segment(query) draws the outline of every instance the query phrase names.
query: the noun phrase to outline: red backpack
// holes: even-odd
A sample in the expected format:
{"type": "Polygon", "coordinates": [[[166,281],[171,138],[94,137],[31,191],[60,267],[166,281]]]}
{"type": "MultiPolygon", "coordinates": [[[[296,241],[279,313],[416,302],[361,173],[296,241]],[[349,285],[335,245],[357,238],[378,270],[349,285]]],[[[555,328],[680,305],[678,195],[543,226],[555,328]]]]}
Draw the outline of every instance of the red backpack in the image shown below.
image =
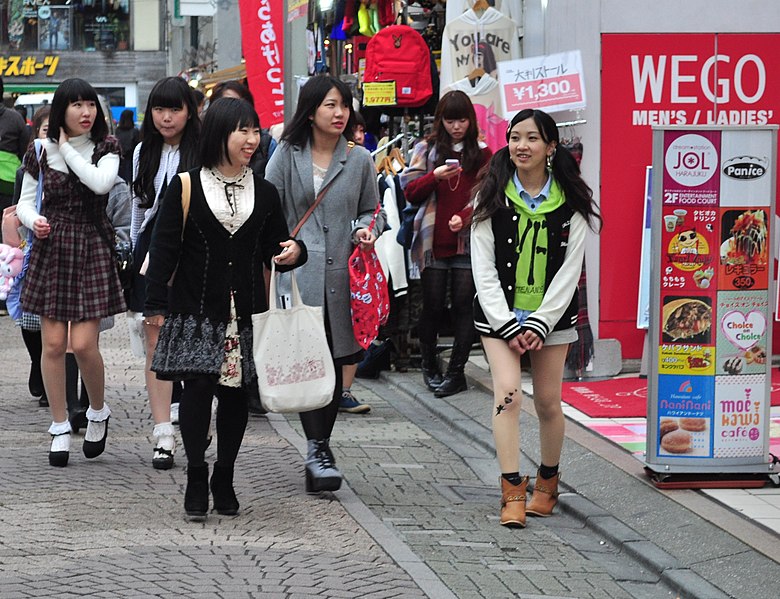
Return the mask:
{"type": "Polygon", "coordinates": [[[395,81],[397,106],[406,107],[419,107],[426,103],[433,93],[430,65],[430,50],[421,35],[408,25],[392,25],[381,30],[372,37],[368,43],[366,51],[366,64],[363,82],[395,81]]]}

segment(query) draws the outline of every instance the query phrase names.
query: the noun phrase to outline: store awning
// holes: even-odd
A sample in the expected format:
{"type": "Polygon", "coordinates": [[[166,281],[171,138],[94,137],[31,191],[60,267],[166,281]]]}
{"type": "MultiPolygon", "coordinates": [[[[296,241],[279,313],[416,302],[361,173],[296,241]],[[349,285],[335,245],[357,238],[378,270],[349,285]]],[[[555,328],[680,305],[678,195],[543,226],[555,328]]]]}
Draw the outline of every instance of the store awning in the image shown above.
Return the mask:
{"type": "Polygon", "coordinates": [[[242,64],[236,66],[223,69],[208,74],[204,74],[199,81],[200,87],[204,88],[204,90],[212,87],[221,81],[234,80],[242,80],[246,78],[246,66],[242,64]]]}
{"type": "Polygon", "coordinates": [[[41,83],[21,84],[14,84],[6,83],[3,90],[7,93],[27,93],[50,92],[55,92],[59,84],[45,84],[41,83]]]}

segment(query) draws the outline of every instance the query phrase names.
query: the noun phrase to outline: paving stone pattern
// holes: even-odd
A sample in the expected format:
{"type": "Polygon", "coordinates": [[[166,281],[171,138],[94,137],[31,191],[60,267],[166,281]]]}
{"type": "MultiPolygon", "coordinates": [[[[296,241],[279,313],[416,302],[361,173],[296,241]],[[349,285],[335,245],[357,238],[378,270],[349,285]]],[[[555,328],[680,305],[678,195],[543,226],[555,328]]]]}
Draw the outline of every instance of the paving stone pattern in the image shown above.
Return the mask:
{"type": "MultiPolygon", "coordinates": [[[[5,364],[19,364],[6,370],[2,394],[3,414],[0,441],[0,599],[30,597],[248,597],[421,598],[426,596],[406,571],[399,567],[333,496],[323,498],[303,493],[302,459],[297,450],[275,432],[265,419],[252,419],[237,466],[236,488],[241,504],[240,516],[233,518],[210,514],[206,523],[189,523],[183,519],[184,457],[180,446],[174,470],[156,472],[151,466],[152,426],[143,385],[142,362],[129,355],[124,318],[101,338],[107,374],[107,400],[112,410],[106,454],[90,461],[81,454],[82,435],[74,436],[68,468],[51,468],[47,462],[49,412],[27,393],[26,355],[19,334],[7,317],[0,321],[0,354],[5,364]]],[[[213,461],[216,442],[206,456],[213,461]]]]}

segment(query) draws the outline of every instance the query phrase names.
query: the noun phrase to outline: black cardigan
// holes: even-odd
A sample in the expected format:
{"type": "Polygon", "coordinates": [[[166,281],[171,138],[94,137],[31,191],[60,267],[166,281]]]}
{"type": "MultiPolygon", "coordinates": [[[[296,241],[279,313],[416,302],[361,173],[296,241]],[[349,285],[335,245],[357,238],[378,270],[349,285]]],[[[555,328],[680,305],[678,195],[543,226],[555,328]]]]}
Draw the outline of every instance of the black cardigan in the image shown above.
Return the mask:
{"type": "MultiPolygon", "coordinates": [[[[200,169],[189,170],[192,182],[190,208],[182,237],[183,213],[181,199],[182,186],[180,177],[175,177],[166,190],[152,234],[149,255],[150,259],[146,277],[147,292],[144,315],[151,315],[172,313],[198,315],[215,322],[227,322],[230,314],[230,292],[232,288],[240,327],[251,326],[250,315],[268,310],[262,264],[270,267],[272,257],[281,251],[280,242],[291,239],[276,188],[260,177],[254,175],[255,207],[248,220],[234,233],[229,232],[217,219],[207,204],[200,180],[200,169]],[[174,273],[173,286],[169,297],[168,281],[174,273]]],[[[290,270],[307,262],[307,252],[304,244],[297,240],[302,252],[295,267],[277,265],[278,272],[290,270]]]]}

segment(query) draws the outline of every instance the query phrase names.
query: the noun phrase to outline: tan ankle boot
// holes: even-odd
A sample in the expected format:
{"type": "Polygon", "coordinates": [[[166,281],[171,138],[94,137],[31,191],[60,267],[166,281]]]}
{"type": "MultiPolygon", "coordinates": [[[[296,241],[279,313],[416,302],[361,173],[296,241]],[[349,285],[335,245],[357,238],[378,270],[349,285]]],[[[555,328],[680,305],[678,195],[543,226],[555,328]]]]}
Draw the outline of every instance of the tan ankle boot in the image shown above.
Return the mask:
{"type": "Polygon", "coordinates": [[[529,515],[542,517],[546,517],[550,516],[558,500],[558,484],[560,476],[560,472],[550,479],[543,479],[538,471],[533,494],[526,511],[529,515]]]}
{"type": "Polygon", "coordinates": [[[526,488],[528,483],[529,477],[525,475],[519,485],[513,485],[502,476],[500,480],[502,490],[500,523],[504,526],[513,527],[526,527],[526,488]]]}

